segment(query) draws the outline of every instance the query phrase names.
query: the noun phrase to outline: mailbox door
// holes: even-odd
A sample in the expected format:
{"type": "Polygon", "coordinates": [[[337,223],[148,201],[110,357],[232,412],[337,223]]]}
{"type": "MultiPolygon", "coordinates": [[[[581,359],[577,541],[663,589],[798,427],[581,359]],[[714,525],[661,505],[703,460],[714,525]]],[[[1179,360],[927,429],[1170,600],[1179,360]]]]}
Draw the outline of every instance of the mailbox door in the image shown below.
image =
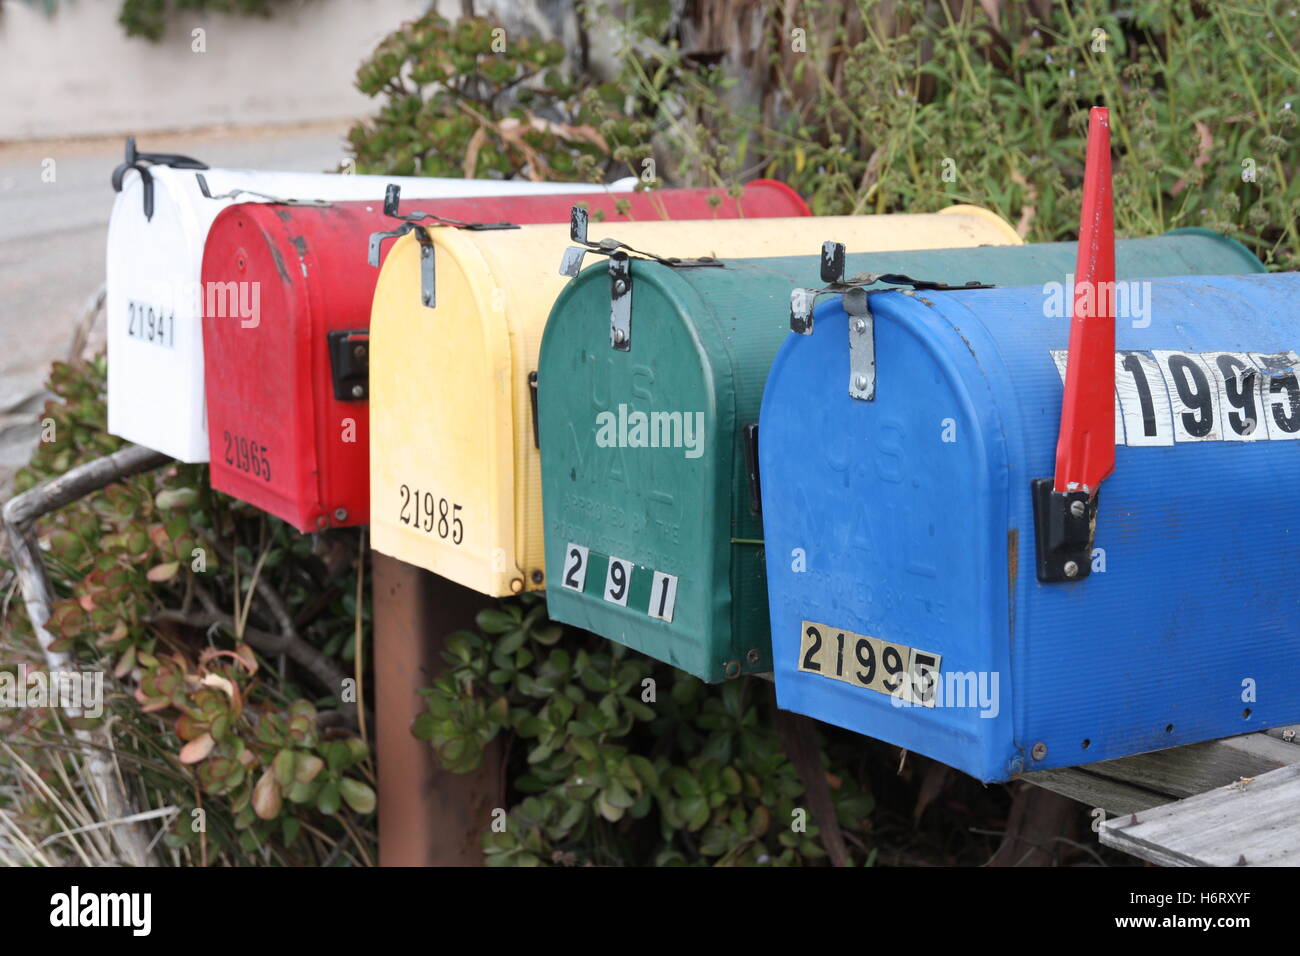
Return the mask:
{"type": "MultiPolygon", "coordinates": [[[[492,595],[546,587],[542,534],[540,464],[534,436],[530,374],[537,370],[537,354],[550,306],[566,283],[557,270],[561,254],[570,243],[567,227],[534,225],[515,230],[469,232],[440,227],[429,230],[435,246],[436,308],[421,305],[418,242],[408,235],[393,245],[377,288],[372,320],[372,527],[375,548],[492,595]],[[458,516],[473,516],[477,531],[462,520],[464,542],[441,536],[415,528],[401,504],[416,486],[431,491],[436,519],[443,500],[458,516]],[[437,381],[413,362],[444,342],[470,356],[462,362],[446,357],[445,378],[437,381]],[[460,322],[502,327],[465,332],[460,322]],[[501,376],[500,381],[482,382],[482,375],[501,376]],[[484,462],[483,447],[489,456],[511,455],[484,462]],[[468,339],[443,340],[448,332],[468,339]]],[[[877,248],[899,239],[917,247],[1011,242],[1015,235],[978,215],[928,215],[909,216],[618,223],[609,230],[638,248],[676,256],[706,256],[726,250],[742,255],[773,255],[819,246],[828,229],[862,248],[877,248]]]]}
{"type": "Polygon", "coordinates": [[[1003,780],[1021,771],[1085,763],[1294,722],[1300,715],[1300,656],[1293,625],[1300,608],[1279,543],[1300,523],[1300,505],[1282,488],[1296,461],[1290,441],[1300,439],[1300,359],[1289,346],[1300,337],[1299,275],[1157,279],[1145,285],[1151,308],[1117,320],[1117,463],[1102,492],[1091,576],[1065,585],[1037,582],[1030,481],[1052,473],[1062,390],[1057,354],[1069,338],[1067,321],[1044,321],[1042,287],[927,294],[928,304],[892,292],[871,296],[879,371],[875,402],[856,401],[844,389],[816,386],[828,363],[842,363],[848,317],[828,302],[814,335],[781,350],[770,377],[762,414],[765,523],[771,553],[804,546],[806,560],[795,569],[769,564],[778,704],[926,754],[986,780],[1003,780]],[[854,676],[865,667],[837,674],[839,634],[847,647],[879,662],[882,648],[895,644],[903,673],[929,667],[940,695],[930,703],[900,700],[854,676]],[[1269,694],[1256,694],[1257,673],[1268,673],[1269,694]],[[1261,370],[1251,386],[1237,373],[1252,366],[1261,370]]]}
{"type": "MultiPolygon", "coordinates": [[[[110,219],[106,257],[106,340],[108,360],[108,431],[186,462],[208,461],[209,446],[204,401],[200,287],[203,247],[210,225],[221,210],[236,201],[260,201],[258,196],[245,192],[235,198],[208,199],[201,194],[195,171],[151,166],[153,215],[145,218],[143,182],[138,173],[127,171],[110,219]]],[[[400,183],[405,197],[463,197],[479,195],[523,195],[628,193],[637,181],[629,178],[606,187],[585,184],[344,175],[209,169],[201,171],[214,197],[240,189],[282,198],[380,201],[389,182],[400,183]]]]}
{"type": "MultiPolygon", "coordinates": [[[[368,521],[368,408],[363,396],[341,400],[335,397],[328,334],[335,331],[367,330],[375,272],[355,265],[370,232],[385,228],[389,221],[375,205],[343,203],[324,208],[239,204],[224,211],[211,226],[202,268],[206,298],[203,324],[213,487],[256,505],[305,531],[368,521]]],[[[368,348],[363,335],[351,347],[368,348]]]]}

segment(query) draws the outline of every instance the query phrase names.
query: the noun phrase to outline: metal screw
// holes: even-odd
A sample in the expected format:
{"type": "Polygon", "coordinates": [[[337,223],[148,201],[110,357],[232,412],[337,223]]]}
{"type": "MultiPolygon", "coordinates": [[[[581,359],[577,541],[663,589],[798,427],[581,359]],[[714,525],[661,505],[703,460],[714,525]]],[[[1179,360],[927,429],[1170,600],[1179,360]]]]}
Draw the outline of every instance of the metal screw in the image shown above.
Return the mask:
{"type": "Polygon", "coordinates": [[[360,359],[365,358],[367,349],[365,345],[356,345],[353,350],[355,358],[360,359]]]}
{"type": "Polygon", "coordinates": [[[1073,578],[1077,577],[1079,570],[1078,564],[1073,561],[1068,561],[1064,564],[1063,569],[1064,573],[1067,578],[1073,578]]]}
{"type": "Polygon", "coordinates": [[[334,512],[334,517],[337,521],[341,522],[346,520],[348,516],[348,513],[346,509],[339,507],[334,512]]]}
{"type": "Polygon", "coordinates": [[[860,334],[865,332],[866,326],[865,321],[859,318],[854,321],[854,331],[860,334]]]}
{"type": "Polygon", "coordinates": [[[747,662],[752,665],[758,665],[760,658],[760,652],[755,648],[749,650],[746,655],[747,662]]]}
{"type": "Polygon", "coordinates": [[[868,381],[864,375],[857,375],[854,380],[855,388],[858,390],[865,390],[868,381]]]}
{"type": "Polygon", "coordinates": [[[531,573],[531,577],[534,584],[541,584],[544,578],[543,572],[539,570],[535,570],[531,573]]]}
{"type": "Polygon", "coordinates": [[[732,660],[725,663],[724,668],[724,676],[730,679],[739,676],[741,669],[740,662],[736,660],[732,660]]]}
{"type": "Polygon", "coordinates": [[[1296,736],[1296,730],[1287,730],[1283,732],[1282,737],[1284,740],[1289,742],[1294,740],[1296,736]]]}
{"type": "Polygon", "coordinates": [[[1070,511],[1073,517],[1078,518],[1083,518],[1087,510],[1084,502],[1077,500],[1070,504],[1070,511]]]}
{"type": "Polygon", "coordinates": [[[626,335],[622,329],[615,329],[613,337],[616,344],[621,344],[625,341],[626,335]]]}
{"type": "Polygon", "coordinates": [[[510,582],[510,588],[513,593],[517,594],[523,591],[524,585],[524,581],[520,578],[513,578],[510,582]]]}
{"type": "Polygon", "coordinates": [[[620,296],[626,293],[628,287],[627,283],[624,279],[620,278],[615,281],[614,288],[615,294],[620,296]]]}
{"type": "Polygon", "coordinates": [[[358,384],[353,386],[350,393],[356,398],[361,398],[364,394],[364,387],[358,384]]]}
{"type": "Polygon", "coordinates": [[[1034,743],[1031,753],[1032,759],[1041,761],[1046,757],[1048,750],[1047,746],[1043,742],[1034,743]]]}

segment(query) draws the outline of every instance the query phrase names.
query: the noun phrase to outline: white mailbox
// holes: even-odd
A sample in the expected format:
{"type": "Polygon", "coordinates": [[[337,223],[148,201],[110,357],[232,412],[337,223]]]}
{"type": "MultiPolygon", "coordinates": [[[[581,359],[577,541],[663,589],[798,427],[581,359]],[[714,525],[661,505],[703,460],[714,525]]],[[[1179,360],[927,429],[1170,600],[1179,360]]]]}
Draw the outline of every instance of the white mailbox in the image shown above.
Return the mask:
{"type": "MultiPolygon", "coordinates": [[[[403,198],[429,198],[631,191],[636,179],[628,178],[606,186],[570,183],[320,174],[211,168],[185,156],[137,152],[133,138],[127,140],[126,160],[112,173],[117,194],[109,225],[107,247],[106,300],[108,371],[108,428],[110,433],[187,462],[205,462],[209,456],[205,409],[202,322],[204,311],[254,324],[260,322],[260,288],[228,283],[219,288],[202,289],[201,267],[205,238],[216,215],[231,203],[253,201],[321,205],[334,201],[373,199],[380,206],[388,183],[400,183],[403,198]]],[[[364,268],[365,248],[358,248],[359,268],[364,268]]]]}

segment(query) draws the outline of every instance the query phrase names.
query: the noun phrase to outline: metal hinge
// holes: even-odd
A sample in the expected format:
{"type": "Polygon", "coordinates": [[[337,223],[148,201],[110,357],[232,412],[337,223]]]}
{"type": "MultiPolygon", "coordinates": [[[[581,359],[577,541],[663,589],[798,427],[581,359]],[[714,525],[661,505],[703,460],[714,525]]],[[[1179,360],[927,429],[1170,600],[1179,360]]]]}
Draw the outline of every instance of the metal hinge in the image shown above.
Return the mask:
{"type": "Polygon", "coordinates": [[[368,248],[368,263],[373,267],[379,266],[382,241],[389,238],[399,238],[409,232],[413,232],[420,246],[421,288],[421,302],[425,307],[434,308],[436,304],[435,295],[436,281],[434,259],[434,246],[427,227],[420,223],[427,220],[432,225],[475,231],[518,229],[518,225],[506,222],[484,223],[471,223],[419,211],[407,214],[399,214],[400,185],[390,183],[386,188],[383,210],[386,215],[403,221],[402,225],[395,230],[370,234],[368,248]]]}
{"type": "Polygon", "coordinates": [[[810,335],[814,329],[814,307],[817,296],[830,293],[841,295],[843,307],[849,318],[849,352],[850,362],[849,393],[852,398],[867,401],[874,400],[876,372],[874,344],[874,326],[866,287],[878,283],[910,287],[915,290],[955,291],[994,288],[990,285],[971,280],[961,285],[918,279],[902,274],[883,273],[879,274],[867,273],[845,280],[846,249],[843,243],[829,241],[822,244],[819,278],[827,285],[818,289],[795,288],[791,294],[790,329],[797,334],[810,335]]]}
{"type": "Polygon", "coordinates": [[[1038,580],[1045,583],[1080,580],[1089,576],[1097,515],[1098,495],[1085,490],[1061,492],[1054,491],[1054,478],[1042,478],[1031,481],[1036,541],[1038,580]]]}
{"type": "Polygon", "coordinates": [[[362,401],[368,399],[368,351],[369,329],[355,330],[336,330],[327,332],[327,342],[330,359],[334,398],[341,401],[362,401]]]}
{"type": "Polygon", "coordinates": [[[284,198],[248,189],[235,188],[225,193],[217,195],[211,194],[206,178],[202,173],[196,173],[196,178],[201,194],[207,199],[236,199],[242,195],[253,196],[272,204],[289,206],[322,207],[328,207],[332,205],[329,201],[316,199],[304,199],[284,198]]]}
{"type": "Polygon", "coordinates": [[[115,193],[122,190],[125,173],[133,168],[140,175],[143,189],[143,210],[147,221],[151,220],[154,210],[154,199],[153,178],[146,164],[171,166],[180,169],[209,169],[207,164],[189,157],[177,154],[151,153],[141,153],[137,151],[135,137],[128,137],[126,141],[124,162],[116,167],[111,176],[111,182],[115,193]]]}
{"type": "Polygon", "coordinates": [[[594,243],[588,240],[589,213],[585,207],[574,206],[571,211],[570,234],[571,240],[581,245],[565,249],[559,272],[570,279],[576,277],[580,271],[587,251],[607,256],[611,290],[610,341],[613,349],[630,352],[631,344],[632,284],[631,262],[634,257],[652,261],[672,268],[723,267],[723,262],[711,257],[688,259],[665,257],[639,251],[617,240],[606,238],[594,243]]]}
{"type": "Polygon", "coordinates": [[[530,398],[532,413],[534,443],[536,448],[540,448],[539,433],[538,404],[538,371],[531,371],[527,378],[530,394],[530,398]]]}

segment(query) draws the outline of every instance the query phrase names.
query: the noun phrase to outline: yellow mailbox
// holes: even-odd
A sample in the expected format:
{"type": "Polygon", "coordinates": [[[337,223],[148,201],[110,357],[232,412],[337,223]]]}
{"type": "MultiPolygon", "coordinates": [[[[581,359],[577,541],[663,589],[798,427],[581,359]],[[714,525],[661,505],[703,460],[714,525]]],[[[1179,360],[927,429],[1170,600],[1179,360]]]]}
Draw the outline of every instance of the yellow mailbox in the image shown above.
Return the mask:
{"type": "MultiPolygon", "coordinates": [[[[546,587],[535,392],[538,349],[551,306],[567,280],[558,271],[570,239],[568,226],[546,225],[477,229],[430,225],[403,234],[385,258],[372,305],[370,354],[371,424],[370,479],[372,539],[374,549],[497,597],[546,587]]],[[[1022,241],[1005,221],[983,209],[958,205],[935,214],[688,221],[621,222],[591,225],[636,249],[662,257],[758,257],[803,254],[832,238],[854,252],[1018,244],[1022,241]]]]}

